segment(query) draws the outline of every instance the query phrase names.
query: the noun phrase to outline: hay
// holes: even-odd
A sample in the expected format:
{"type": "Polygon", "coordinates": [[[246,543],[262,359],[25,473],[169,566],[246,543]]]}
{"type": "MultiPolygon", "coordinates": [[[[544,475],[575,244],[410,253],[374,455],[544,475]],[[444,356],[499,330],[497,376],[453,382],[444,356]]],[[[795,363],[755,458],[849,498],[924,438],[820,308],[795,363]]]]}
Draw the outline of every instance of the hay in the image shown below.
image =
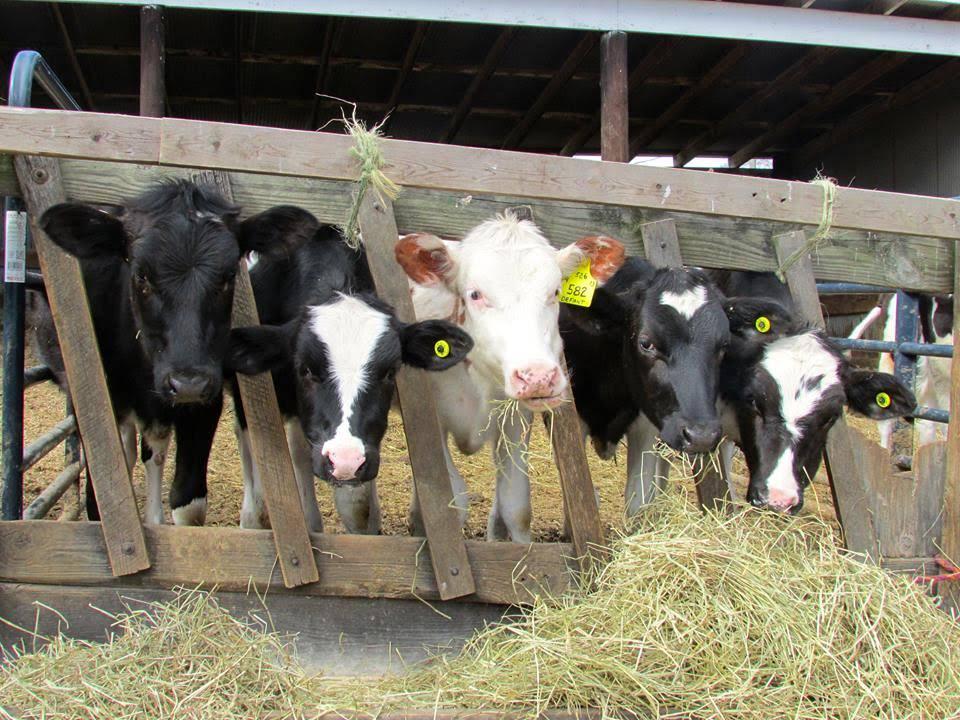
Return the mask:
{"type": "Polygon", "coordinates": [[[836,180],[822,175],[819,171],[810,184],[820,186],[824,193],[823,203],[821,211],[821,219],[813,235],[804,242],[802,246],[789,255],[779,266],[775,274],[782,282],[786,282],[786,272],[799,260],[819,248],[822,243],[829,239],[832,226],[837,187],[836,180]]]}
{"type": "Polygon", "coordinates": [[[302,713],[336,710],[379,711],[414,707],[503,709],[534,716],[540,709],[597,707],[612,715],[621,712],[689,718],[950,718],[960,716],[960,631],[917,586],[844,555],[823,523],[750,511],[731,517],[715,513],[703,514],[674,491],[665,493],[643,516],[636,533],[613,542],[611,561],[595,579],[592,590],[539,601],[512,623],[480,631],[456,658],[438,659],[420,670],[378,680],[307,678],[290,661],[282,642],[229,618],[214,602],[192,593],[152,620],[140,614],[122,620],[130,634],[103,647],[58,640],[48,649],[23,657],[0,682],[0,699],[54,717],[125,718],[175,716],[175,700],[190,718],[251,717],[295,707],[302,713]]]}

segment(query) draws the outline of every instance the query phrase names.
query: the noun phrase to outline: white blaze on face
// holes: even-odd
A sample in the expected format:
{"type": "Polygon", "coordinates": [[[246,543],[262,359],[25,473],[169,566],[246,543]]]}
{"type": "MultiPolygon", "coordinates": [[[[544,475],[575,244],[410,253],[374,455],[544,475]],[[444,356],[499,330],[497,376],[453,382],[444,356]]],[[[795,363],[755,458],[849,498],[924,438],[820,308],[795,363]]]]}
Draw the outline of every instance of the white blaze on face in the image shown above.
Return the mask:
{"type": "Polygon", "coordinates": [[[341,294],[338,299],[325,305],[314,306],[309,309],[310,329],[326,348],[330,377],[337,387],[341,410],[341,421],[335,432],[334,437],[324,443],[323,453],[332,448],[363,451],[363,441],[351,435],[350,422],[356,400],[366,384],[368,364],[374,350],[389,326],[389,317],[359,299],[341,294]]]}
{"type": "Polygon", "coordinates": [[[707,291],[705,287],[700,285],[680,293],[675,293],[671,291],[667,291],[663,292],[660,298],[660,304],[671,307],[688,320],[692,318],[696,311],[707,302],[707,291]]]}
{"type": "Polygon", "coordinates": [[[816,336],[810,333],[800,335],[783,338],[768,345],[761,364],[777,385],[780,395],[780,410],[785,426],[791,437],[791,445],[787,447],[778,459],[767,481],[768,494],[781,497],[799,494],[799,485],[793,471],[794,459],[793,447],[801,438],[800,422],[814,411],[827,391],[832,387],[840,383],[838,359],[824,347],[816,336]]]}

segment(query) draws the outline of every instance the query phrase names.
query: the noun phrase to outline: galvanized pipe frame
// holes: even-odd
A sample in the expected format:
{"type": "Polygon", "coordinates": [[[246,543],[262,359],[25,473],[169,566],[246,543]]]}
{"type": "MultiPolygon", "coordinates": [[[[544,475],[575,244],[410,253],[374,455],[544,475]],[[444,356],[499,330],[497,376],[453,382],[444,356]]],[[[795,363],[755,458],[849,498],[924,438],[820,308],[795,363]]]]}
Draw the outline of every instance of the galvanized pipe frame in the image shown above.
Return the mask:
{"type": "MultiPolygon", "coordinates": [[[[10,277],[5,262],[3,324],[3,394],[2,417],[2,484],[0,499],[0,518],[7,520],[19,519],[23,512],[23,398],[26,381],[24,373],[25,325],[25,278],[10,277]]],[[[77,110],[82,109],[40,54],[30,49],[18,53],[14,61],[9,82],[8,105],[14,107],[30,107],[34,82],[38,83],[60,109],[77,110]]],[[[6,259],[19,252],[24,255],[30,241],[26,227],[22,247],[17,247],[21,239],[7,236],[5,222],[3,239],[6,259]]],[[[21,200],[14,198],[4,198],[5,214],[23,212],[24,206],[21,200]]]]}

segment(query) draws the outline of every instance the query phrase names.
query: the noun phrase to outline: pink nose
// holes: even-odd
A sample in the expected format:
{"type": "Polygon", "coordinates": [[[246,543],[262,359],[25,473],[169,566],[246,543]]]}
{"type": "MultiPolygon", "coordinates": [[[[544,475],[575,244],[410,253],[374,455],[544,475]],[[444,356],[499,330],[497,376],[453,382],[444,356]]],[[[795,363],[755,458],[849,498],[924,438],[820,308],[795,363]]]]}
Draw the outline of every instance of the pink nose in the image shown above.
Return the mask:
{"type": "Polygon", "coordinates": [[[770,488],[768,496],[768,505],[773,509],[784,512],[788,511],[795,506],[799,504],[799,497],[798,493],[791,491],[786,491],[774,488],[770,488]]]}
{"type": "Polygon", "coordinates": [[[331,447],[323,451],[324,455],[329,461],[331,465],[333,477],[339,480],[348,480],[354,478],[358,470],[365,461],[365,456],[362,451],[354,447],[347,447],[341,448],[331,447]]]}
{"type": "Polygon", "coordinates": [[[559,379],[560,373],[559,368],[555,365],[531,365],[514,371],[511,377],[512,388],[519,399],[528,399],[532,398],[550,396],[555,394],[555,387],[559,379]]]}

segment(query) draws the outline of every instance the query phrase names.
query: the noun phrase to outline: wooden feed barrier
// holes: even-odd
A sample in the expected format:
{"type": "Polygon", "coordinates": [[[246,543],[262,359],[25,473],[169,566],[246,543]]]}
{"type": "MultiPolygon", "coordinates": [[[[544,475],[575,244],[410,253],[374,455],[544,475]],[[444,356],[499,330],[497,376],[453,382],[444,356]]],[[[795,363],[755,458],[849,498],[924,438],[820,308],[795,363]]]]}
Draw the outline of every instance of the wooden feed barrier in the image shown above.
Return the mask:
{"type": "MultiPolygon", "coordinates": [[[[84,442],[104,520],[99,523],[0,522],[0,615],[33,629],[36,600],[64,610],[72,634],[101,638],[109,619],[91,617],[87,605],[116,610],[120,597],[165,598],[175,586],[217,587],[225,607],[241,611],[260,601],[245,594],[251,583],[268,592],[266,602],[278,628],[299,631],[320,662],[362,672],[343,655],[344,643],[362,649],[392,622],[408,628],[407,649],[445,640],[543,592],[560,593],[572,585],[580,560],[589,561],[604,539],[573,406],[555,415],[556,460],[573,542],[524,545],[464,540],[452,503],[433,397],[423,391],[422,371],[404,368],[397,381],[413,473],[422,505],[426,538],[308,534],[271,384],[266,375],[240,381],[256,459],[264,484],[272,530],[156,527],[141,525],[99,358],[78,264],[48,241],[35,223],[47,206],[64,200],[117,205],[162,177],[194,177],[214,184],[251,215],[281,203],[303,206],[324,223],[339,223],[347,214],[359,171],[348,136],[170,119],[4,108],[0,111],[0,194],[22,195],[29,208],[84,442]]],[[[811,184],[386,139],[382,141],[386,175],[404,188],[394,203],[366,194],[359,216],[367,253],[379,292],[406,322],[414,318],[406,279],[391,257],[399,230],[456,237],[509,206],[528,204],[545,235],[560,247],[588,234],[608,234],[656,264],[770,271],[820,223],[825,191],[811,184]]],[[[886,453],[840,421],[830,433],[826,467],[848,548],[900,571],[922,573],[939,548],[960,557],[960,430],[952,419],[948,443],[924,447],[914,460],[914,475],[894,473],[886,453]]],[[[791,292],[808,320],[822,322],[814,278],[874,284],[942,294],[957,291],[960,280],[953,257],[960,234],[960,202],[839,187],[834,204],[831,239],[787,272],[791,292]]],[[[242,264],[233,314],[244,325],[256,320],[250,281],[242,264]]],[[[708,473],[697,486],[704,506],[729,492],[727,479],[708,473]]],[[[960,407],[959,371],[953,373],[953,408],[960,407]]],[[[57,630],[56,618],[43,616],[37,631],[57,630]]],[[[21,639],[4,628],[0,641],[21,639]]]]}

